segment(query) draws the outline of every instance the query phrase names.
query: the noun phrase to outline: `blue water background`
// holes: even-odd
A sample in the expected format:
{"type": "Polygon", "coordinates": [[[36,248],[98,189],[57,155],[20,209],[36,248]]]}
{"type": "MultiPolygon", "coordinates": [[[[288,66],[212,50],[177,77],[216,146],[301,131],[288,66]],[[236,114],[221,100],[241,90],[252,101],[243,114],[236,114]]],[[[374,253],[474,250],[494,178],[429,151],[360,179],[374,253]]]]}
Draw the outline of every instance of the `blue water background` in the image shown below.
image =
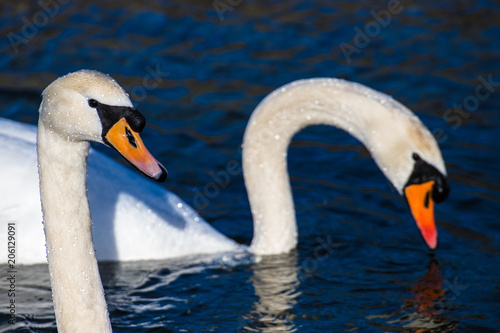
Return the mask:
{"type": "MultiPolygon", "coordinates": [[[[500,153],[500,1],[404,1],[391,13],[386,1],[207,1],[203,2],[71,1],[43,1],[44,7],[32,0],[0,3],[0,116],[35,125],[41,90],[59,76],[85,67],[109,73],[130,93],[133,101],[149,120],[143,138],[153,154],[169,169],[169,180],[162,185],[178,194],[216,228],[239,242],[249,244],[252,237],[252,221],[241,174],[233,177],[216,195],[201,203],[195,199],[213,180],[210,173],[223,171],[230,161],[241,161],[240,145],[247,120],[258,102],[272,90],[293,80],[314,77],[338,77],[358,82],[391,95],[414,111],[437,137],[446,163],[452,190],[448,200],[435,207],[440,246],[432,255],[419,237],[406,205],[377,168],[365,148],[347,134],[331,127],[315,126],[296,134],[289,151],[289,166],[300,234],[298,248],[293,253],[253,262],[252,258],[220,257],[207,262],[197,258],[152,262],[102,264],[101,270],[114,331],[118,332],[500,332],[500,153]]],[[[46,264],[20,268],[17,325],[8,325],[6,311],[0,310],[0,332],[56,332],[46,264]]],[[[102,146],[97,148],[122,163],[120,156],[102,146]]],[[[5,269],[1,270],[0,290],[5,298],[5,269]]]]}

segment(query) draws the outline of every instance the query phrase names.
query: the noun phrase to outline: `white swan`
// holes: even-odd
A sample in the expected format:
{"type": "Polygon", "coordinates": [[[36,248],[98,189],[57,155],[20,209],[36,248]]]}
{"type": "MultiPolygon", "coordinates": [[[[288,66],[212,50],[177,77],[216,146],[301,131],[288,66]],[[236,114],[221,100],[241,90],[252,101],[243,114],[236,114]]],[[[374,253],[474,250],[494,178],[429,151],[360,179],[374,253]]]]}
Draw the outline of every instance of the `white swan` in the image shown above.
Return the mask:
{"type": "MultiPolygon", "coordinates": [[[[93,223],[94,241],[98,260],[119,261],[163,259],[183,256],[187,254],[214,253],[237,250],[240,246],[215,230],[177,196],[134,171],[121,165],[98,151],[91,149],[89,157],[88,184],[88,191],[93,223]]],[[[0,183],[2,187],[0,194],[0,219],[1,223],[15,222],[17,227],[17,250],[16,263],[23,264],[46,263],[45,244],[40,203],[36,150],[36,127],[0,118],[0,183]]],[[[0,262],[7,262],[7,251],[0,251],[0,262]]],[[[6,239],[7,228],[1,227],[0,232],[0,239],[6,239]]]]}
{"type": "MultiPolygon", "coordinates": [[[[93,222],[94,243],[98,260],[118,261],[165,259],[193,254],[216,253],[240,250],[242,247],[215,230],[177,196],[134,171],[119,164],[103,154],[91,149],[88,164],[88,193],[93,222]]],[[[15,222],[17,227],[16,242],[17,249],[16,264],[29,264],[46,263],[45,244],[41,213],[36,151],[36,127],[0,118],[0,183],[2,187],[0,194],[0,219],[1,223],[15,222]]],[[[7,226],[0,228],[0,239],[7,239],[7,226]]],[[[7,251],[0,251],[0,262],[7,262],[7,251]]]]}
{"type": "Polygon", "coordinates": [[[92,237],[92,224],[87,194],[87,160],[90,146],[88,141],[95,141],[111,146],[147,176],[162,182],[168,173],[151,155],[145,147],[139,135],[145,125],[145,119],[133,106],[123,89],[107,75],[91,71],[81,71],[59,78],[44,90],[39,112],[39,123],[37,139],[37,146],[40,189],[47,253],[56,319],[59,332],[111,332],[111,326],[98,269],[92,237]]]}
{"type": "Polygon", "coordinates": [[[244,135],[243,154],[243,164],[244,176],[254,222],[254,237],[250,248],[253,253],[262,255],[288,252],[297,245],[297,233],[294,208],[287,169],[287,148],[293,135],[304,127],[315,124],[331,125],[345,130],[363,143],[368,149],[379,167],[399,192],[405,196],[422,235],[428,246],[433,250],[437,244],[437,232],[434,221],[433,206],[434,201],[439,202],[445,199],[449,191],[444,163],[438,145],[431,134],[413,113],[401,104],[388,96],[359,84],[337,79],[313,79],[293,82],[277,90],[260,103],[252,115],[244,135]]]}
{"type": "MultiPolygon", "coordinates": [[[[381,168],[401,194],[405,194],[405,184],[435,179],[435,198],[445,197],[447,191],[444,164],[436,143],[428,131],[409,110],[388,96],[358,84],[336,79],[314,79],[294,82],[275,91],[257,107],[247,128],[243,153],[245,178],[255,221],[254,239],[250,250],[257,254],[285,252],[296,245],[297,233],[284,155],[289,141],[295,132],[310,124],[329,124],[341,128],[354,135],[367,146],[381,168]],[[277,217],[259,211],[265,209],[273,210],[277,217]],[[419,154],[421,160],[415,161],[412,157],[413,153],[419,154]],[[273,203],[270,207],[265,207],[266,202],[273,203]],[[256,157],[263,162],[254,163],[256,157]],[[418,179],[419,172],[423,174],[422,179],[418,179]],[[250,174],[257,174],[254,180],[250,174]]],[[[88,191],[94,226],[94,240],[98,260],[138,260],[161,259],[196,254],[235,251],[245,249],[213,229],[176,195],[147,180],[99,153],[90,149],[88,191]]],[[[39,201],[35,145],[35,128],[0,118],[0,160],[10,162],[1,164],[0,181],[5,191],[0,192],[0,221],[15,221],[18,226],[18,262],[26,264],[45,262],[44,241],[39,201]]],[[[412,210],[420,229],[429,230],[428,245],[435,247],[436,234],[432,219],[432,201],[428,210],[418,210],[418,203],[426,202],[415,198],[412,210]],[[424,220],[416,215],[428,213],[424,220]]],[[[5,237],[6,228],[0,228],[0,239],[5,237]]],[[[0,260],[6,262],[6,254],[0,251],[0,260]]],[[[413,199],[414,187],[406,187],[413,199]]]]}

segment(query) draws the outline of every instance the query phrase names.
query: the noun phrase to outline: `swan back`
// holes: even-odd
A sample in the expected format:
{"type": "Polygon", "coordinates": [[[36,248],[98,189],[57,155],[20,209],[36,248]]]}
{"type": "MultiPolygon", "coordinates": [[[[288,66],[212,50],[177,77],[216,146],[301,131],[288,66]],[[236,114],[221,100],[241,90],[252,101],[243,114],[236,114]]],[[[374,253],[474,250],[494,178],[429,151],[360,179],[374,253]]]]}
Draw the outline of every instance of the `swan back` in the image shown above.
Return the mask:
{"type": "MultiPolygon", "coordinates": [[[[88,161],[88,174],[87,181],[89,201],[93,223],[93,237],[97,259],[103,261],[154,260],[206,253],[219,253],[245,250],[236,243],[212,228],[190,207],[177,196],[140,174],[105,155],[91,148],[88,161]],[[147,242],[138,242],[137,239],[148,240],[147,242]]],[[[23,231],[20,238],[16,262],[24,264],[46,263],[45,240],[41,214],[36,148],[37,127],[0,118],[0,160],[9,162],[3,164],[0,169],[0,182],[3,186],[0,195],[0,220],[16,222],[23,231]]],[[[0,261],[7,262],[7,254],[0,251],[0,261]]],[[[0,239],[7,236],[6,230],[0,228],[0,239]]]]}

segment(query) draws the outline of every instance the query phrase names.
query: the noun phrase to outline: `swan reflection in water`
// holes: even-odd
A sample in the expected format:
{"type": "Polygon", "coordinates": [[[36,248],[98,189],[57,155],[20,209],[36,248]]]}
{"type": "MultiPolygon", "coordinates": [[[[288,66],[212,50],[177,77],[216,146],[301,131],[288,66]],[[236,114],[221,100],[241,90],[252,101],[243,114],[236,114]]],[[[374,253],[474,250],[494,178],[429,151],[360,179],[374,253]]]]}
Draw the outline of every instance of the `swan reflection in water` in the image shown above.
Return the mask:
{"type": "Polygon", "coordinates": [[[460,293],[457,289],[464,289],[464,286],[459,286],[456,280],[451,282],[443,278],[441,274],[439,263],[432,255],[427,268],[426,274],[419,279],[409,288],[410,298],[405,299],[402,307],[396,311],[382,315],[375,315],[366,317],[370,320],[383,319],[386,324],[371,322],[374,326],[387,330],[406,328],[416,333],[427,332],[455,332],[457,325],[455,321],[449,319],[446,315],[449,310],[447,303],[453,302],[460,293]],[[450,291],[450,298],[446,295],[450,291]]]}
{"type": "MultiPolygon", "coordinates": [[[[267,333],[288,332],[296,332],[298,327],[294,321],[297,317],[294,308],[300,300],[301,267],[298,263],[297,251],[284,255],[263,257],[252,265],[253,275],[251,279],[258,300],[254,303],[252,311],[239,320],[241,324],[237,332],[263,332],[267,333]]],[[[447,304],[453,302],[465,286],[458,285],[456,280],[451,282],[442,277],[438,260],[431,256],[425,274],[411,285],[407,290],[410,295],[396,311],[378,315],[371,315],[365,318],[374,326],[386,330],[402,330],[408,329],[412,332],[454,332],[458,324],[446,316],[449,311],[447,304]]]]}
{"type": "Polygon", "coordinates": [[[445,294],[445,290],[443,288],[443,279],[440,273],[440,268],[438,262],[433,258],[431,258],[427,273],[410,288],[410,292],[415,297],[405,300],[404,310],[414,310],[422,316],[431,318],[438,315],[438,307],[441,301],[441,297],[445,294]]]}
{"type": "Polygon", "coordinates": [[[300,294],[298,288],[300,284],[299,277],[298,257],[296,250],[287,254],[261,257],[252,264],[253,276],[251,279],[258,300],[253,304],[253,310],[242,319],[238,332],[255,332],[255,331],[267,333],[284,332],[295,332],[296,328],[293,321],[294,317],[292,310],[300,294]]]}

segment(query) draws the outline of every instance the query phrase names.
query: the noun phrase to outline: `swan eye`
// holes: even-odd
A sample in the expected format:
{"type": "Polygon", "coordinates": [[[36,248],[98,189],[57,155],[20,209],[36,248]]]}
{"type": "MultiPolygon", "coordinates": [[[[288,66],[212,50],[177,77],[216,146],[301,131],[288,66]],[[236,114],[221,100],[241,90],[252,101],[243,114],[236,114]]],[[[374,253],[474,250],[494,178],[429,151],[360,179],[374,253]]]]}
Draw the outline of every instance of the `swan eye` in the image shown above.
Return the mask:
{"type": "Polygon", "coordinates": [[[89,99],[88,102],[89,106],[93,108],[95,108],[100,104],[94,99],[89,99]]]}
{"type": "MultiPolygon", "coordinates": [[[[411,155],[415,162],[413,171],[408,180],[405,186],[406,187],[413,184],[421,184],[432,180],[435,182],[432,188],[431,198],[437,203],[444,201],[447,197],[449,193],[449,185],[448,181],[444,175],[433,166],[429,164],[424,160],[416,152],[411,155]]],[[[428,200],[428,197],[425,198],[428,200]]]]}

